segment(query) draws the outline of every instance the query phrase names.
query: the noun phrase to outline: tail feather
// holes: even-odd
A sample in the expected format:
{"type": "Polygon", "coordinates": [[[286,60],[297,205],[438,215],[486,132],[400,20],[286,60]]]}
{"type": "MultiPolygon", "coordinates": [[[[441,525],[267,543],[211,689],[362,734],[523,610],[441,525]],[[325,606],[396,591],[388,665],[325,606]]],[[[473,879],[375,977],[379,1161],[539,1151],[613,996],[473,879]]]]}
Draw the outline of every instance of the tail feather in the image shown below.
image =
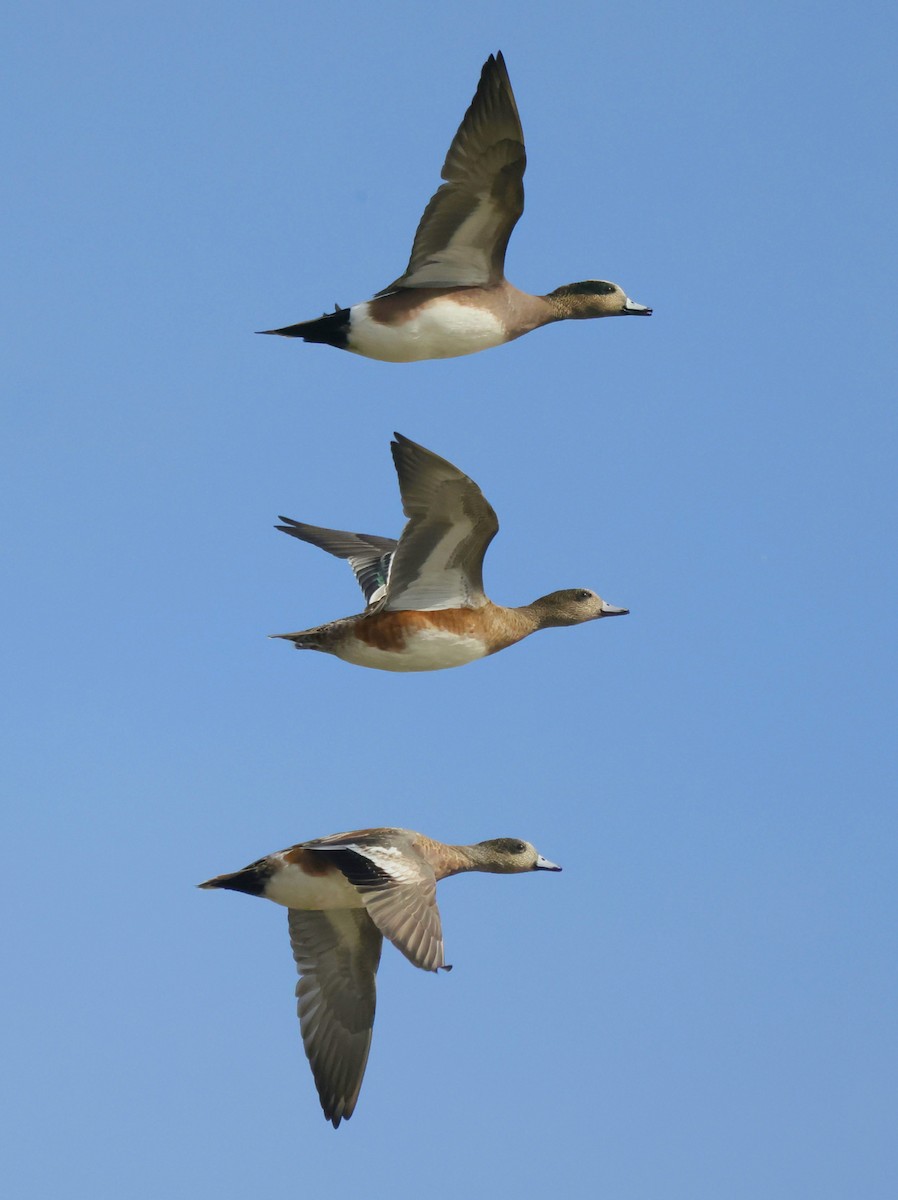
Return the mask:
{"type": "Polygon", "coordinates": [[[258,333],[300,338],[307,342],[331,345],[340,349],[346,349],[350,317],[350,309],[336,308],[335,312],[323,315],[322,317],[279,328],[261,331],[258,333]]]}
{"type": "Polygon", "coordinates": [[[278,639],[291,641],[296,649],[303,649],[318,650],[323,649],[321,639],[316,630],[306,631],[273,635],[268,635],[273,639],[278,639]]]}
{"type": "Polygon", "coordinates": [[[271,873],[271,869],[267,864],[267,860],[262,859],[236,872],[223,874],[200,883],[198,887],[205,889],[216,889],[220,888],[242,892],[246,894],[258,896],[263,894],[271,873]]]}

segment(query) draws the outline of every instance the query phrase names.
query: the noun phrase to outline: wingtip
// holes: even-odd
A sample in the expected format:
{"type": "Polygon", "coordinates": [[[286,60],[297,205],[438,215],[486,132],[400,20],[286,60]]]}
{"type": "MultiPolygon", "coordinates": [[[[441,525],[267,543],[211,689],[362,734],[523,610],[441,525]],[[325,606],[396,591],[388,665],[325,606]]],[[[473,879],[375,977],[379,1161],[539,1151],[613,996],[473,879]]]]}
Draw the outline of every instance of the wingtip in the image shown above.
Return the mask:
{"type": "Polygon", "coordinates": [[[491,68],[495,69],[504,79],[510,83],[507,67],[502,50],[497,50],[494,54],[490,54],[484,66],[484,73],[491,68]]]}
{"type": "Polygon", "coordinates": [[[391,445],[395,447],[407,447],[418,450],[425,450],[423,446],[412,439],[398,432],[394,432],[393,439],[391,445]]]}
{"type": "Polygon", "coordinates": [[[346,1101],[342,1099],[337,1100],[336,1104],[326,1104],[322,1102],[322,1109],[325,1119],[336,1129],[340,1126],[341,1122],[347,1121],[352,1117],[357,1100],[357,1096],[354,1100],[346,1101]]]}

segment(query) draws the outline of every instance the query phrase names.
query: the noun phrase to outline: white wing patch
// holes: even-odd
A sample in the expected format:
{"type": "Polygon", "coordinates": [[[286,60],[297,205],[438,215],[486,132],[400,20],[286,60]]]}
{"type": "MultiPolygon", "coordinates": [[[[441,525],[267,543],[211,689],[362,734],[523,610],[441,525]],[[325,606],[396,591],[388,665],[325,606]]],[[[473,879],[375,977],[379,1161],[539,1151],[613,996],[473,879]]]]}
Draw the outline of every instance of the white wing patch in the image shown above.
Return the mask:
{"type": "Polygon", "coordinates": [[[401,872],[404,864],[406,867],[404,875],[408,878],[413,877],[407,868],[407,852],[397,847],[388,845],[374,846],[369,843],[363,844],[346,842],[342,848],[352,851],[369,860],[379,867],[398,879],[403,877],[401,872]]]}

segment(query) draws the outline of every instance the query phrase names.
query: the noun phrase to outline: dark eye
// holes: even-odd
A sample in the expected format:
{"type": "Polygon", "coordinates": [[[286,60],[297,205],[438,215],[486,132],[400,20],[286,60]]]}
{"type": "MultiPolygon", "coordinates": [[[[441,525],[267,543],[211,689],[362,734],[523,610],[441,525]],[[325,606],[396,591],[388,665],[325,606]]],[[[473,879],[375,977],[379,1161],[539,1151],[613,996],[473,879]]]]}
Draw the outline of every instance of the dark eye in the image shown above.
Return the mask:
{"type": "Polygon", "coordinates": [[[579,601],[583,601],[587,600],[591,598],[591,594],[589,590],[583,589],[578,589],[575,594],[575,598],[579,601]]]}
{"type": "Polygon", "coordinates": [[[526,848],[525,844],[521,842],[514,842],[512,849],[514,853],[523,853],[526,848]]]}

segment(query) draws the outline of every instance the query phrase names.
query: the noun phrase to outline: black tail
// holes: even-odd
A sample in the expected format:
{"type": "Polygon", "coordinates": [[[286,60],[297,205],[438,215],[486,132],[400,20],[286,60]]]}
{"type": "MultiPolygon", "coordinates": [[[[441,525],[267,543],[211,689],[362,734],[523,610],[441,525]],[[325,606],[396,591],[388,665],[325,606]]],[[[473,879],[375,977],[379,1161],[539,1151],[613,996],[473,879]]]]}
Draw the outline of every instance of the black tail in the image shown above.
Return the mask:
{"type": "Polygon", "coordinates": [[[301,338],[306,342],[326,344],[342,349],[346,349],[350,317],[350,309],[337,308],[334,312],[315,319],[280,328],[257,332],[268,334],[275,334],[280,336],[301,338]]]}
{"type": "Polygon", "coordinates": [[[262,895],[271,874],[271,869],[267,864],[267,860],[262,859],[237,872],[217,876],[198,885],[199,887],[208,889],[219,888],[237,891],[256,896],[262,895]]]}

